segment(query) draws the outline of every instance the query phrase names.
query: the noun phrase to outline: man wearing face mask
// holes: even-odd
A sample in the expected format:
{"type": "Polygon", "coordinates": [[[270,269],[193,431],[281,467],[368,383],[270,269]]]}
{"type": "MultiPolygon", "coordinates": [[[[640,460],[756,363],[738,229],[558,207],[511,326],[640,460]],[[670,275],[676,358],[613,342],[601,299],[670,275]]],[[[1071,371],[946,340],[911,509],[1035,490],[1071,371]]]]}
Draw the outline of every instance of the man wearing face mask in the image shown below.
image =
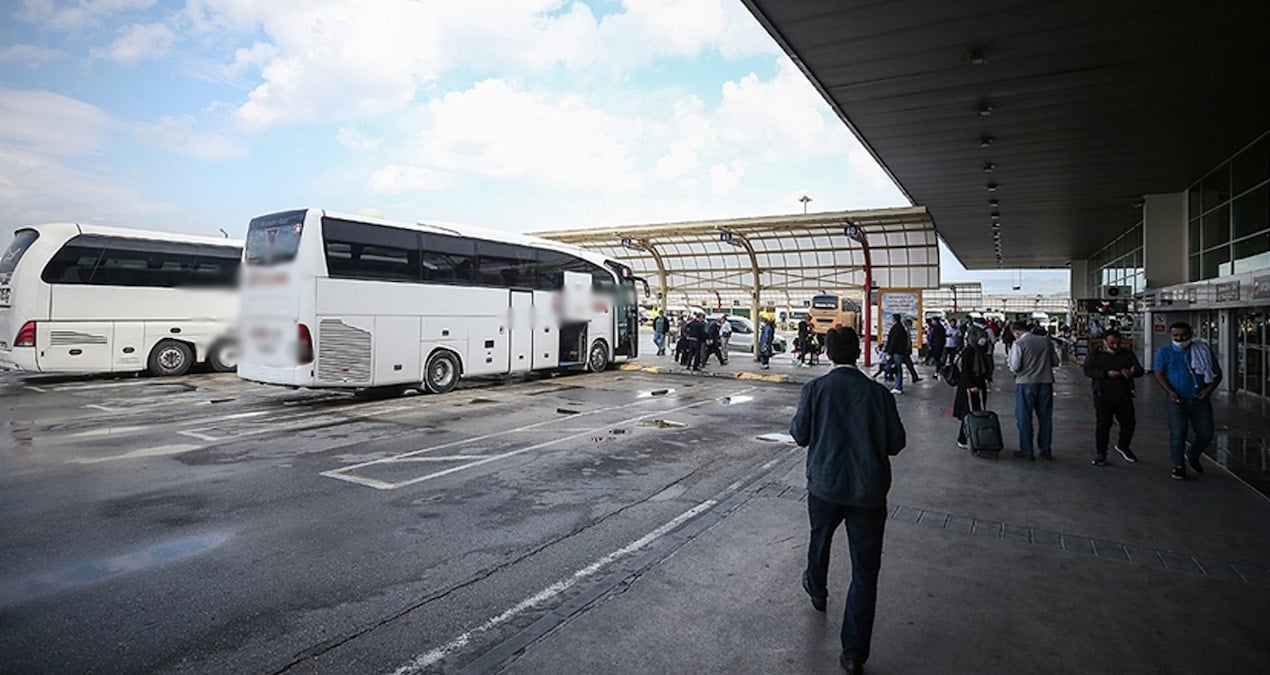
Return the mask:
{"type": "Polygon", "coordinates": [[[1084,372],[1092,381],[1096,419],[1096,455],[1091,464],[1097,466],[1105,466],[1113,417],[1119,423],[1119,437],[1115,448],[1125,461],[1132,463],[1138,461],[1130,447],[1136,424],[1134,404],[1134,379],[1142,376],[1144,371],[1135,354],[1131,350],[1122,349],[1122,335],[1113,329],[1105,334],[1103,348],[1090,354],[1085,363],[1084,372]]]}
{"type": "Polygon", "coordinates": [[[1214,423],[1211,399],[1222,379],[1222,372],[1206,342],[1192,340],[1193,330],[1187,322],[1177,322],[1170,326],[1172,343],[1157,350],[1154,360],[1154,375],[1157,382],[1170,398],[1167,408],[1170,444],[1171,478],[1184,481],[1187,477],[1186,463],[1198,474],[1204,471],[1199,457],[1213,439],[1214,423]],[[1195,432],[1188,449],[1187,439],[1191,429],[1195,432]]]}

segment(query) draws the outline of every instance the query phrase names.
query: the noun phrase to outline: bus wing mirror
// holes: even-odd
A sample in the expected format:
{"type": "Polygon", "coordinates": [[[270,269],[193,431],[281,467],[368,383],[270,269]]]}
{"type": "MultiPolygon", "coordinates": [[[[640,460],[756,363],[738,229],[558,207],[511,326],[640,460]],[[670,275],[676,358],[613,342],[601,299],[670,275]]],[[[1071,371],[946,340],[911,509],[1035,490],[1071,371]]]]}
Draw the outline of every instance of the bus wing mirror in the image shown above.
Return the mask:
{"type": "Polygon", "coordinates": [[[633,279],[637,281],[643,286],[644,292],[644,297],[647,298],[651,297],[650,286],[645,278],[637,276],[633,279]]]}

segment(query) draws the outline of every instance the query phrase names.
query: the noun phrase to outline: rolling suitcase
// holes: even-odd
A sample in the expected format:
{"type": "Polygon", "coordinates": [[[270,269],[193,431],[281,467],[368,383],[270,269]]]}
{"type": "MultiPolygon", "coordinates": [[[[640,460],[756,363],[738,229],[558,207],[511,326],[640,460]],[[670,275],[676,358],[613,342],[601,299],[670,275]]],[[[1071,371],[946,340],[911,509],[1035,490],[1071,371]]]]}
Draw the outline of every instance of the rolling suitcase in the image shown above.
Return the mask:
{"type": "Polygon", "coordinates": [[[970,410],[962,420],[968,447],[973,456],[997,457],[1004,448],[1003,437],[998,416],[993,412],[986,409],[986,398],[980,390],[979,397],[980,409],[974,410],[975,397],[967,393],[970,410]]]}

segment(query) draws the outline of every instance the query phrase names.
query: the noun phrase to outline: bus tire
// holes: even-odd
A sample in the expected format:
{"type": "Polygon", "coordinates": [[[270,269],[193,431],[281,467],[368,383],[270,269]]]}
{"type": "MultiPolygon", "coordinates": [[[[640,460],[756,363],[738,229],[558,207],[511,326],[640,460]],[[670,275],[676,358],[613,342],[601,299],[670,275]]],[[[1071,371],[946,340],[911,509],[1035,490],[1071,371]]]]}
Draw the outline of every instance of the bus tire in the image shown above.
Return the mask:
{"type": "Polygon", "coordinates": [[[186,374],[192,366],[194,359],[194,353],[188,344],[174,340],[161,340],[152,350],[148,359],[148,371],[154,376],[180,376],[186,374]]]}
{"type": "Polygon", "coordinates": [[[222,373],[235,371],[237,367],[237,346],[234,341],[226,339],[214,343],[208,353],[207,362],[213,371],[222,373]]]}
{"type": "Polygon", "coordinates": [[[460,367],[457,357],[451,352],[444,350],[438,350],[429,357],[426,364],[424,376],[424,386],[427,392],[434,394],[443,394],[454,388],[460,376],[460,367]]]}
{"type": "Polygon", "coordinates": [[[610,357],[607,344],[602,340],[596,340],[593,344],[589,352],[586,367],[589,372],[602,372],[608,368],[610,364],[610,357]]]}

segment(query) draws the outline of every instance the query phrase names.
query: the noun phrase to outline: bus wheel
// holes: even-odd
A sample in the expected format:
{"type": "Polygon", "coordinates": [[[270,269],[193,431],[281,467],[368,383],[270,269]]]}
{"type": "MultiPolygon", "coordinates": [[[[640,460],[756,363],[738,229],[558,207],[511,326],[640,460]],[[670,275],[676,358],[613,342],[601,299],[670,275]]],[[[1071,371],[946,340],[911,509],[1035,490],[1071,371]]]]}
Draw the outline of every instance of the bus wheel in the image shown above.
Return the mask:
{"type": "Polygon", "coordinates": [[[188,372],[193,362],[193,353],[190,347],[184,343],[172,340],[163,340],[157,344],[150,354],[148,361],[148,371],[154,376],[181,376],[188,372]]]}
{"type": "Polygon", "coordinates": [[[456,357],[450,352],[442,350],[434,353],[428,359],[425,371],[425,388],[429,393],[442,394],[452,390],[459,378],[459,365],[456,357]]]}
{"type": "Polygon", "coordinates": [[[236,370],[238,357],[236,344],[231,340],[224,340],[218,342],[213,345],[208,354],[207,361],[211,368],[216,372],[231,372],[236,370]]]}
{"type": "Polygon", "coordinates": [[[597,340],[592,346],[588,356],[587,365],[588,370],[592,372],[601,372],[607,369],[609,365],[609,354],[607,346],[603,341],[597,340]]]}

